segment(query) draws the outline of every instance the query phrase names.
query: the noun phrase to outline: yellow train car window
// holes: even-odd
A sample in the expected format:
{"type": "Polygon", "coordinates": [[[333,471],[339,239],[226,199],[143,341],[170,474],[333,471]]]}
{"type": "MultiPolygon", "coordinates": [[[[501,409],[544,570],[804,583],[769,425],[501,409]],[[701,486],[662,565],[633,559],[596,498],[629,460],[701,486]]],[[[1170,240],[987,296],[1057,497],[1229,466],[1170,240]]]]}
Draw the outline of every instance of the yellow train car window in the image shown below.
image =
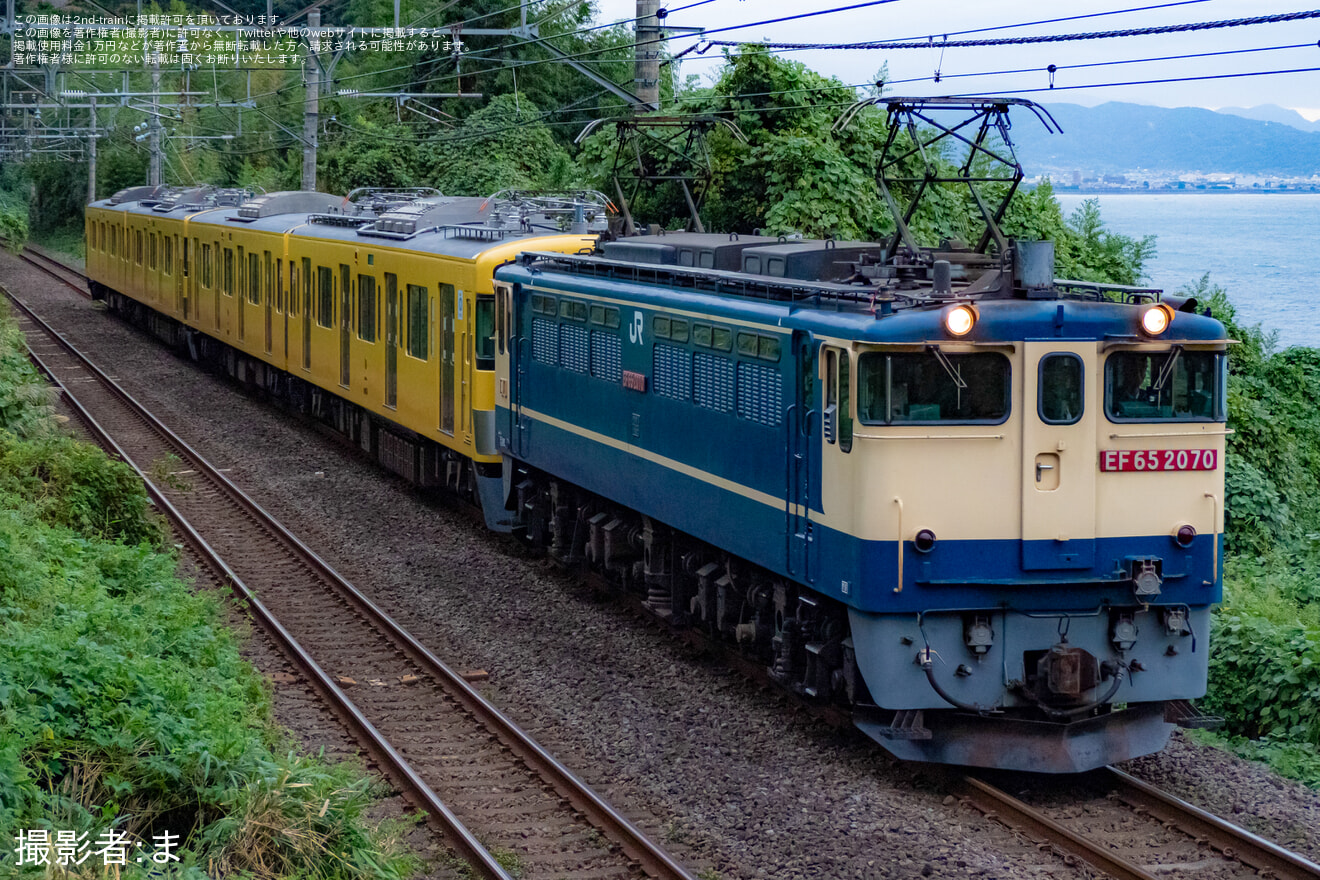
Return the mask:
{"type": "Polygon", "coordinates": [[[477,296],[475,303],[475,327],[474,332],[476,368],[482,370],[493,370],[495,366],[495,329],[494,320],[495,302],[492,296],[477,296]]]}
{"type": "Polygon", "coordinates": [[[297,277],[297,262],[291,259],[288,263],[288,302],[289,306],[288,313],[292,316],[296,316],[299,311],[298,307],[299,301],[299,287],[297,277]]]}
{"type": "Polygon", "coordinates": [[[163,243],[163,258],[164,274],[170,277],[173,273],[173,241],[169,236],[165,236],[163,243]]]}
{"type": "Polygon", "coordinates": [[[117,227],[111,226],[110,229],[110,252],[111,256],[117,256],[117,227]]]}
{"type": "Polygon", "coordinates": [[[235,287],[234,270],[234,254],[232,248],[225,248],[223,258],[223,292],[228,296],[233,296],[235,287]]]}
{"type": "Polygon", "coordinates": [[[334,326],[333,272],[329,267],[317,266],[317,288],[316,321],[319,327],[330,328],[334,326]]]}
{"type": "Polygon", "coordinates": [[[148,258],[149,268],[154,271],[158,270],[159,262],[158,255],[159,235],[154,231],[150,233],[148,241],[148,258]]]}
{"type": "Polygon", "coordinates": [[[376,342],[376,317],[377,313],[376,292],[376,280],[373,275],[358,274],[358,307],[357,311],[358,323],[357,328],[358,338],[366,342],[376,342]]]}
{"type": "Polygon", "coordinates": [[[429,322],[429,295],[426,287],[407,284],[407,355],[423,360],[428,360],[429,322]]]}
{"type": "Polygon", "coordinates": [[[139,266],[143,265],[144,251],[143,234],[141,230],[135,230],[134,243],[135,241],[134,252],[134,262],[139,266]]]}
{"type": "Polygon", "coordinates": [[[248,285],[247,294],[248,302],[255,305],[260,304],[260,259],[257,253],[248,253],[247,278],[248,285]]]}
{"type": "Polygon", "coordinates": [[[303,314],[309,314],[311,309],[313,300],[312,293],[313,288],[312,267],[310,258],[304,257],[301,261],[301,285],[303,301],[303,314]]]}
{"type": "Polygon", "coordinates": [[[212,287],[213,282],[211,248],[210,243],[202,243],[200,256],[201,260],[201,283],[203,287],[208,288],[212,287]]]}

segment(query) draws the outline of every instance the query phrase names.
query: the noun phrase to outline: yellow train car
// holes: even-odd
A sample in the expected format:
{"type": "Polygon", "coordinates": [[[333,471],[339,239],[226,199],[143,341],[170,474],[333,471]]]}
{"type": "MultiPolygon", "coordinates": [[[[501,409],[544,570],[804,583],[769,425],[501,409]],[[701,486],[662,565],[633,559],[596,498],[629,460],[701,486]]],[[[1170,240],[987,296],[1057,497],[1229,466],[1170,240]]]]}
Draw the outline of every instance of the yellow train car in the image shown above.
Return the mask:
{"type": "Polygon", "coordinates": [[[298,410],[330,422],[392,470],[422,485],[448,485],[481,501],[491,527],[504,528],[501,462],[495,446],[494,270],[525,250],[575,253],[594,244],[587,225],[604,220],[604,198],[447,198],[432,190],[360,190],[345,197],[315,192],[286,192],[255,196],[236,190],[139,187],[92,204],[86,210],[87,270],[92,293],[197,359],[217,364],[238,380],[258,386],[298,410]]]}

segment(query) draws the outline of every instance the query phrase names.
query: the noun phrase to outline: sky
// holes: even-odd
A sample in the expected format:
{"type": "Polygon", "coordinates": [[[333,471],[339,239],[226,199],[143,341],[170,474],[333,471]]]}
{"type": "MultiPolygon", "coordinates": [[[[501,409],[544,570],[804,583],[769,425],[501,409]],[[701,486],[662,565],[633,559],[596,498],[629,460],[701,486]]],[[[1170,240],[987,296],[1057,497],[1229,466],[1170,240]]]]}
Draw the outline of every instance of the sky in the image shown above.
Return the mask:
{"type": "MultiPolygon", "coordinates": [[[[830,43],[933,38],[935,46],[900,50],[791,51],[782,54],[850,84],[866,84],[887,64],[887,96],[929,96],[954,94],[1015,95],[1043,103],[1098,104],[1116,100],[1169,107],[1194,106],[1212,109],[1273,104],[1295,109],[1308,119],[1320,119],[1320,71],[1208,79],[1177,83],[1149,81],[1320,67],[1320,18],[1181,33],[1040,44],[940,49],[940,40],[999,38],[1121,30],[1275,15],[1306,10],[1307,4],[1288,5],[1266,0],[1072,0],[1066,3],[1017,0],[890,0],[863,8],[709,34],[711,40],[830,43]],[[957,36],[954,32],[1086,15],[1092,17],[957,36]],[[1238,54],[1112,64],[1213,52],[1238,54]],[[1057,67],[1050,90],[1049,64],[1057,67]],[[1138,83],[1099,88],[1097,84],[1138,83]]],[[[668,24],[716,29],[856,5],[859,0],[668,0],[668,24]]],[[[718,68],[719,49],[711,49],[703,56],[691,52],[681,60],[680,76],[710,77],[718,68]]],[[[601,23],[635,18],[637,0],[596,0],[601,23]]],[[[669,49],[676,54],[698,42],[694,37],[672,38],[669,49]]]]}

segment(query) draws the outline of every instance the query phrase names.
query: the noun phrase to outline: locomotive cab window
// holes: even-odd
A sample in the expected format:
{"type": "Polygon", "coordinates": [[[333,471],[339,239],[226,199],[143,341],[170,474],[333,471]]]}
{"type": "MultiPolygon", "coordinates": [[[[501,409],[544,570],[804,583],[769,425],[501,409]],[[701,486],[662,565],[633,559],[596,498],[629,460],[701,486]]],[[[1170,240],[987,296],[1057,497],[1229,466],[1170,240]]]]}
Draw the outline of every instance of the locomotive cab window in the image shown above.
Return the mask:
{"type": "Polygon", "coordinates": [[[1003,354],[993,353],[947,354],[935,347],[920,353],[863,353],[858,362],[858,418],[865,424],[897,425],[939,423],[1001,423],[1009,416],[1010,362],[1003,354]]]}
{"type": "Polygon", "coordinates": [[[1079,421],[1083,413],[1083,363],[1077,355],[1066,353],[1057,353],[1041,357],[1038,369],[1038,415],[1044,423],[1058,425],[1071,425],[1079,421]]]}
{"type": "Polygon", "coordinates": [[[1105,414],[1113,421],[1165,422],[1226,421],[1226,356],[1221,352],[1188,351],[1179,346],[1166,351],[1148,352],[1119,352],[1110,355],[1105,364],[1105,414]]]}

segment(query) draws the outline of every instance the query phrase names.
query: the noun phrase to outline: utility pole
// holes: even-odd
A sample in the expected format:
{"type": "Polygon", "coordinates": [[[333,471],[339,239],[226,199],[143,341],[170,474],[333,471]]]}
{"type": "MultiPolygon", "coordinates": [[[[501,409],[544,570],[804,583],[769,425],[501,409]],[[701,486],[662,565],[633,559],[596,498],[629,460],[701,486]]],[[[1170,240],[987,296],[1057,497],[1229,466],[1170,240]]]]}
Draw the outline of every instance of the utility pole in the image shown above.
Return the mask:
{"type": "Polygon", "coordinates": [[[150,159],[148,185],[159,186],[162,182],[161,178],[162,150],[161,132],[163,127],[160,115],[160,66],[158,59],[152,62],[152,117],[149,130],[149,149],[150,159]]]}
{"type": "Polygon", "coordinates": [[[89,160],[87,204],[91,204],[96,201],[97,175],[97,134],[96,97],[90,97],[90,121],[88,150],[89,160]]]}
{"type": "Polygon", "coordinates": [[[306,71],[306,87],[303,144],[303,161],[301,189],[305,191],[317,191],[317,141],[319,121],[320,62],[317,50],[320,42],[318,30],[321,23],[321,10],[312,10],[308,15],[308,23],[310,31],[308,37],[308,53],[306,71]]]}
{"type": "Polygon", "coordinates": [[[638,98],[652,110],[659,110],[659,63],[662,45],[659,19],[655,13],[661,8],[661,0],[636,0],[636,33],[634,90],[638,98]]]}

